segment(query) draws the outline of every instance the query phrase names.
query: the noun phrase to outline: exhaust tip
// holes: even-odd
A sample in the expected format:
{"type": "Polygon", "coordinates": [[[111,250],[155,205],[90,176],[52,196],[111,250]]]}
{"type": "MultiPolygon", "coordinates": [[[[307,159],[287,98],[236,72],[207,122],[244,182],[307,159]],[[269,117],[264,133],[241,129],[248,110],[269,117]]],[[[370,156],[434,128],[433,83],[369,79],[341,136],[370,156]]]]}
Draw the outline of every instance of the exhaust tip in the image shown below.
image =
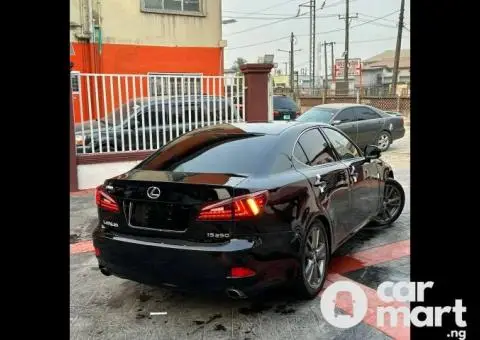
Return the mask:
{"type": "Polygon", "coordinates": [[[101,267],[101,265],[99,268],[101,273],[106,276],[110,276],[112,275],[110,271],[108,271],[105,267],[101,267]]]}
{"type": "Polygon", "coordinates": [[[226,290],[226,292],[227,296],[232,299],[246,299],[247,297],[247,295],[241,291],[237,289],[231,288],[230,288],[226,290]]]}

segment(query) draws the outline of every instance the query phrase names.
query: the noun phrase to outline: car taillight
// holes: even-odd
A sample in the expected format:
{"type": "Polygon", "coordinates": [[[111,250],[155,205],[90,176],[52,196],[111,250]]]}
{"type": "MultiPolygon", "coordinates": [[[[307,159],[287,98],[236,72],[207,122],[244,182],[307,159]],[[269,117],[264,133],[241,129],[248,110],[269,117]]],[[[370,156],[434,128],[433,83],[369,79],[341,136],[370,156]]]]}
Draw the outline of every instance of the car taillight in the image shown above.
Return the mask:
{"type": "Polygon", "coordinates": [[[112,212],[119,212],[119,206],[115,199],[113,198],[104,191],[103,186],[99,186],[98,188],[97,186],[95,193],[96,205],[100,208],[107,211],[112,212]]]}
{"type": "Polygon", "coordinates": [[[268,190],[245,195],[244,195],[210,204],[202,208],[196,220],[207,221],[234,220],[248,219],[259,215],[262,213],[267,201],[268,195],[268,190]]]}
{"type": "Polygon", "coordinates": [[[276,111],[272,112],[274,113],[274,116],[276,116],[280,115],[280,112],[276,111]]]}
{"type": "Polygon", "coordinates": [[[244,267],[232,267],[230,271],[230,278],[242,278],[254,276],[256,275],[255,271],[252,270],[252,269],[244,267]]]}
{"type": "Polygon", "coordinates": [[[299,117],[301,114],[301,112],[299,111],[297,112],[296,113],[296,117],[299,117]]]}

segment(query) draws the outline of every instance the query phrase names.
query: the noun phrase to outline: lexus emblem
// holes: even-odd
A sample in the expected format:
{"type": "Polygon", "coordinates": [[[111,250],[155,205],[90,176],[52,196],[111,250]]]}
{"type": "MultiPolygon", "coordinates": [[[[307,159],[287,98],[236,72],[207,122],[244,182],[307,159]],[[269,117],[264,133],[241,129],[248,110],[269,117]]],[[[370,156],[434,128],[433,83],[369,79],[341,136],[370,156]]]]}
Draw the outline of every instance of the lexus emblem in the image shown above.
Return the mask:
{"type": "Polygon", "coordinates": [[[156,199],[160,196],[161,192],[161,190],[157,187],[152,186],[147,189],[147,196],[152,199],[156,199]]]}

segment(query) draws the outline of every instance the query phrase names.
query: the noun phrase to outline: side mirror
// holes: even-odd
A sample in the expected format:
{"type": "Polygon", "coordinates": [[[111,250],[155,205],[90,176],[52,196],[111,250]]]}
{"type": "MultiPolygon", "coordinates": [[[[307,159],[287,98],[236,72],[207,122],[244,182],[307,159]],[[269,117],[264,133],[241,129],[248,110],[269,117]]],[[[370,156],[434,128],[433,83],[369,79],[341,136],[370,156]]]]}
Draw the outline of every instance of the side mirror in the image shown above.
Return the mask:
{"type": "Polygon", "coordinates": [[[378,159],[379,158],[381,154],[381,149],[374,145],[367,145],[364,150],[364,155],[367,160],[376,159],[378,159]]]}
{"type": "Polygon", "coordinates": [[[331,126],[332,124],[333,126],[341,124],[343,122],[340,120],[335,120],[331,122],[331,126]]]}

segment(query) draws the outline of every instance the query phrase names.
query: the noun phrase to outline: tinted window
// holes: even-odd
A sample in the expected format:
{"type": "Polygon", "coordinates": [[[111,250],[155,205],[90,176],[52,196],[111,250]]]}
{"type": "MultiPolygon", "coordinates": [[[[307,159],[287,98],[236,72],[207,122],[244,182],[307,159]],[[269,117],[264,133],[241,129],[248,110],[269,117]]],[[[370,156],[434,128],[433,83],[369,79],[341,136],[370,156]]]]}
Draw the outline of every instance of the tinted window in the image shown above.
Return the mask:
{"type": "Polygon", "coordinates": [[[353,108],[349,108],[340,112],[335,118],[335,120],[339,120],[342,122],[352,122],[357,120],[355,114],[355,112],[353,108]]]}
{"type": "Polygon", "coordinates": [[[294,149],[294,154],[295,158],[305,164],[309,163],[308,162],[307,155],[306,157],[305,153],[299,143],[297,142],[294,149]]]}
{"type": "Polygon", "coordinates": [[[318,122],[329,123],[334,114],[338,111],[337,109],[323,108],[318,108],[314,107],[304,113],[299,117],[296,119],[297,121],[310,122],[318,122]]]}
{"type": "Polygon", "coordinates": [[[271,168],[271,173],[278,173],[286,171],[291,169],[292,167],[292,163],[290,157],[288,157],[288,155],[284,153],[280,153],[276,158],[271,168]]]}
{"type": "MultiPolygon", "coordinates": [[[[142,118],[144,121],[144,126],[147,127],[152,126],[156,127],[157,123],[157,114],[158,116],[159,127],[162,128],[163,122],[161,103],[159,101],[158,110],[157,112],[156,105],[154,104],[150,106],[150,112],[148,105],[144,105],[143,118],[142,117],[142,113],[137,116],[139,124],[142,124],[142,118]]],[[[168,111],[166,107],[165,117],[165,121],[168,122],[168,111]]]]}
{"type": "Polygon", "coordinates": [[[333,162],[334,158],[332,153],[326,141],[319,131],[318,129],[311,129],[302,134],[298,142],[303,149],[306,155],[307,161],[303,163],[313,166],[333,162]]]}
{"type": "Polygon", "coordinates": [[[290,98],[288,97],[278,96],[274,96],[273,99],[273,105],[274,109],[280,110],[281,109],[285,109],[295,111],[297,110],[297,106],[294,101],[290,98]]]}
{"type": "Polygon", "coordinates": [[[368,108],[364,107],[357,107],[356,110],[358,118],[358,120],[364,120],[375,119],[380,118],[380,115],[372,110],[368,108]]]}
{"type": "Polygon", "coordinates": [[[181,172],[216,173],[230,173],[249,174],[258,172],[268,164],[269,150],[278,137],[270,135],[258,135],[239,133],[226,134],[215,131],[201,131],[195,130],[180,137],[168,144],[139,166],[144,170],[151,170],[181,172]]]}
{"type": "Polygon", "coordinates": [[[323,128],[323,130],[335,149],[339,156],[341,160],[359,157],[360,153],[356,146],[351,142],[342,134],[332,129],[327,128],[323,128]]]}

